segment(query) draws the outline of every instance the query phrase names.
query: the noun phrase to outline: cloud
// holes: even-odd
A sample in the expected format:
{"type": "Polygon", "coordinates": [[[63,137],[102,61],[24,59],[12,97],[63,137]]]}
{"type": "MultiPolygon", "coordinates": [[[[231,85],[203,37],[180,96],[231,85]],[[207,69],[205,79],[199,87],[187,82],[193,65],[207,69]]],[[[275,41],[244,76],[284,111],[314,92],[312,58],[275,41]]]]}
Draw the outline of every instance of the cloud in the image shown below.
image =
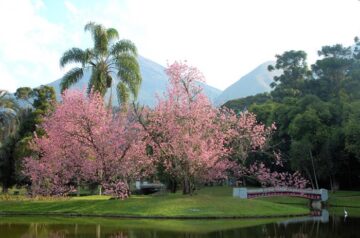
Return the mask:
{"type": "Polygon", "coordinates": [[[0,64],[0,89],[9,91],[10,92],[15,92],[15,91],[18,87],[16,80],[14,79],[12,75],[8,70],[8,69],[4,67],[4,66],[0,64]]]}
{"type": "Polygon", "coordinates": [[[48,83],[50,79],[54,80],[59,77],[60,71],[58,64],[58,52],[62,45],[61,41],[64,37],[65,33],[63,27],[60,25],[49,22],[38,14],[39,10],[45,7],[42,1],[15,0],[5,2],[3,0],[0,4],[0,27],[2,30],[2,35],[0,38],[0,63],[2,66],[0,73],[0,78],[9,78],[12,91],[14,86],[39,86],[37,85],[48,83]]]}
{"type": "Polygon", "coordinates": [[[64,4],[66,8],[70,13],[75,15],[78,14],[79,11],[78,11],[77,7],[70,2],[69,1],[65,1],[64,4]]]}

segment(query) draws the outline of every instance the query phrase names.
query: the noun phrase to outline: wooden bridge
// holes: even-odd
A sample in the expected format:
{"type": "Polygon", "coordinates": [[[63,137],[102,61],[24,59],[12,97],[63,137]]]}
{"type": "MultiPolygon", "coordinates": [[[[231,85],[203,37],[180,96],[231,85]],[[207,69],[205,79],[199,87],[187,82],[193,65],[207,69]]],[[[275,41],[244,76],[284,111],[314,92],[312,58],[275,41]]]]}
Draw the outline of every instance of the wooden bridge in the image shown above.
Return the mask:
{"type": "Polygon", "coordinates": [[[285,196],[295,197],[299,197],[303,198],[308,199],[311,201],[317,201],[324,202],[328,200],[328,191],[325,189],[300,189],[284,187],[271,187],[269,188],[250,189],[244,188],[234,188],[233,191],[233,197],[239,197],[243,199],[247,199],[259,197],[285,196]]]}

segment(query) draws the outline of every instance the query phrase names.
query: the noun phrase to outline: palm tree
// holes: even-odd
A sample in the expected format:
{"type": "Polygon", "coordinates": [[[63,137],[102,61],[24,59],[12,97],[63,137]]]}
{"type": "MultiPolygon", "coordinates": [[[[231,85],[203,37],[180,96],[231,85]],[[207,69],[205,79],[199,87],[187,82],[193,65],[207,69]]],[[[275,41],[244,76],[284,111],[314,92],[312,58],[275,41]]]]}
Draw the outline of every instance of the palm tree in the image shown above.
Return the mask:
{"type": "Polygon", "coordinates": [[[19,105],[18,104],[14,98],[10,96],[10,94],[5,90],[1,90],[0,88],[0,148],[2,144],[7,137],[15,132],[17,123],[17,113],[20,109],[19,105]]]}
{"type": "Polygon", "coordinates": [[[119,35],[116,29],[112,28],[106,28],[102,25],[91,22],[86,24],[84,30],[91,33],[94,43],[94,47],[83,50],[78,48],[73,48],[65,52],[59,61],[62,68],[70,63],[78,63],[82,67],[76,67],[67,72],[63,77],[61,83],[61,90],[63,91],[80,80],[83,76],[85,70],[91,69],[91,75],[87,90],[88,95],[91,90],[98,91],[103,97],[108,89],[110,89],[109,107],[111,103],[111,90],[114,83],[113,74],[116,74],[120,80],[116,87],[119,102],[126,103],[129,99],[131,93],[136,100],[142,79],[140,73],[140,69],[137,60],[137,50],[135,45],[129,40],[118,40],[119,35]]]}

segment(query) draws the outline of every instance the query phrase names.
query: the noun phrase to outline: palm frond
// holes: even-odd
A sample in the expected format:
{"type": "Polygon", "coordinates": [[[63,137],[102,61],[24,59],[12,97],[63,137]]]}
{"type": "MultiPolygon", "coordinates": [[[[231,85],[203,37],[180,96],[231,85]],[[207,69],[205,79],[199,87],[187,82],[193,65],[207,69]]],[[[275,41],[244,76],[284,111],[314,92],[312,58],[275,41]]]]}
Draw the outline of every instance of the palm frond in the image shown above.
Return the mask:
{"type": "Polygon", "coordinates": [[[102,96],[104,96],[107,90],[107,76],[108,78],[107,72],[104,72],[100,69],[96,67],[93,67],[92,72],[92,73],[88,86],[87,93],[89,94],[93,91],[99,92],[102,96]]]}
{"type": "Polygon", "coordinates": [[[8,124],[11,121],[15,118],[17,114],[16,111],[10,108],[6,108],[0,107],[0,125],[8,124]]]}
{"type": "Polygon", "coordinates": [[[135,57],[130,55],[125,54],[121,55],[120,55],[116,58],[116,62],[118,70],[117,74],[120,79],[127,85],[136,100],[141,85],[142,79],[140,72],[140,68],[138,63],[135,57]]]}
{"type": "Polygon", "coordinates": [[[119,39],[119,35],[118,31],[114,28],[109,28],[106,30],[108,41],[110,42],[114,40],[119,39]]]}
{"type": "Polygon", "coordinates": [[[86,52],[81,49],[77,48],[71,48],[70,50],[66,51],[60,59],[60,66],[63,67],[69,63],[80,63],[84,66],[87,61],[89,56],[89,52],[86,52]]]}
{"type": "Polygon", "coordinates": [[[87,23],[84,27],[84,31],[88,31],[93,32],[94,28],[96,25],[96,23],[91,21],[87,23]]]}
{"type": "Polygon", "coordinates": [[[130,97],[129,90],[127,86],[124,82],[119,82],[117,86],[117,97],[119,102],[119,106],[120,105],[124,103],[127,103],[130,97]]]}
{"type": "Polygon", "coordinates": [[[125,54],[123,53],[129,54],[135,56],[137,56],[137,49],[133,42],[129,40],[121,40],[119,41],[113,45],[110,51],[110,54],[114,56],[116,56],[120,54],[125,54]]]}
{"type": "Polygon", "coordinates": [[[17,125],[18,125],[18,116],[16,111],[10,108],[6,108],[0,107],[0,145],[1,147],[1,143],[12,134],[15,133],[17,125]]]}
{"type": "Polygon", "coordinates": [[[94,52],[104,56],[105,55],[108,53],[108,46],[109,42],[107,34],[107,29],[103,26],[101,24],[97,24],[93,22],[88,22],[90,23],[86,24],[84,29],[85,31],[89,31],[91,32],[94,43],[94,52]]]}
{"type": "Polygon", "coordinates": [[[5,90],[0,90],[0,108],[4,108],[14,110],[16,112],[20,111],[20,106],[15,98],[5,90]]]}
{"type": "MultiPolygon", "coordinates": [[[[93,65],[94,67],[94,63],[92,61],[95,57],[95,55],[93,49],[89,49],[89,48],[85,50],[84,53],[84,60],[85,64],[87,63],[93,65]]],[[[85,65],[82,66],[85,67],[85,65]]]]}
{"type": "Polygon", "coordinates": [[[83,76],[83,69],[78,67],[76,67],[72,69],[65,74],[62,79],[61,82],[60,87],[61,85],[61,92],[62,92],[67,89],[72,85],[79,81],[83,76]]]}
{"type": "Polygon", "coordinates": [[[0,89],[0,99],[4,97],[9,93],[7,92],[9,91],[5,90],[0,89]]]}

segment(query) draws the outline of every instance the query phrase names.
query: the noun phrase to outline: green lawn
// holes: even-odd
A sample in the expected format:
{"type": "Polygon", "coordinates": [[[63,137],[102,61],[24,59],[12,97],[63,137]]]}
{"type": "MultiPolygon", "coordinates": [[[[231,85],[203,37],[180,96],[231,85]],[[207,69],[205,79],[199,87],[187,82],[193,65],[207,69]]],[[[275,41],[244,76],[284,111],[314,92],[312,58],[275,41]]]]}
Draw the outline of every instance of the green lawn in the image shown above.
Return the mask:
{"type": "MultiPolygon", "coordinates": [[[[232,188],[228,187],[207,187],[197,191],[193,196],[185,196],[179,193],[175,194],[151,195],[153,196],[134,195],[125,200],[111,200],[109,196],[90,196],[74,197],[58,200],[54,199],[46,200],[32,200],[21,195],[17,196],[0,196],[0,213],[5,214],[32,214],[87,215],[110,216],[127,216],[150,217],[258,217],[281,216],[307,214],[309,212],[308,205],[308,200],[300,198],[280,197],[259,198],[255,199],[244,200],[232,197],[232,188]]],[[[351,209],[353,214],[360,214],[360,192],[348,191],[339,191],[335,193],[329,193],[330,199],[328,205],[334,212],[341,213],[344,207],[349,207],[347,210],[351,209]]]]}
{"type": "Polygon", "coordinates": [[[247,200],[232,197],[232,189],[227,187],[212,187],[199,190],[194,196],[186,196],[179,194],[172,194],[148,196],[135,195],[128,199],[124,200],[111,200],[106,196],[95,196],[75,197],[64,200],[34,201],[30,200],[17,201],[11,200],[6,200],[0,201],[0,213],[7,214],[66,214],[81,215],[130,216],[173,217],[254,217],[281,216],[307,214],[309,211],[307,206],[292,205],[287,204],[275,203],[271,201],[255,199],[247,200]]]}

